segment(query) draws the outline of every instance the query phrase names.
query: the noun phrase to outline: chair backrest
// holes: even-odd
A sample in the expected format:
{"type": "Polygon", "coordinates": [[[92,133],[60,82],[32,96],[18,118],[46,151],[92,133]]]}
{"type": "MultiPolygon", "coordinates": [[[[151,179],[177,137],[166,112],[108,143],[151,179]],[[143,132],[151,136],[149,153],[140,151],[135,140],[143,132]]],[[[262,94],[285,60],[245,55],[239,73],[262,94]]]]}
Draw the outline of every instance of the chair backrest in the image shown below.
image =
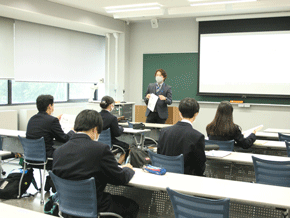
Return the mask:
{"type": "Polygon", "coordinates": [[[253,161],[256,180],[256,184],[257,183],[280,186],[289,187],[290,187],[290,161],[273,161],[261,159],[254,156],[252,156],[253,161]]]}
{"type": "Polygon", "coordinates": [[[89,179],[83,180],[79,180],[75,181],[63,179],[57,176],[50,170],[49,174],[52,179],[57,191],[59,200],[59,207],[60,211],[67,214],[72,216],[85,217],[98,217],[97,210],[97,202],[96,191],[95,180],[93,177],[89,179]]]}
{"type": "Polygon", "coordinates": [[[167,191],[171,200],[173,208],[175,214],[175,218],[207,218],[211,217],[218,218],[229,218],[229,207],[230,199],[228,198],[219,200],[215,200],[198,197],[186,195],[177,192],[172,190],[169,188],[167,188],[167,191]]]}
{"type": "Polygon", "coordinates": [[[290,141],[288,142],[289,141],[285,141],[286,148],[287,152],[287,156],[290,157],[290,141]]]}
{"type": "Polygon", "coordinates": [[[127,121],[128,125],[128,128],[133,128],[133,124],[131,122],[127,121]]]}
{"type": "Polygon", "coordinates": [[[102,130],[102,131],[99,137],[98,141],[108,145],[110,146],[110,149],[112,147],[111,138],[110,128],[109,128],[105,130],[102,130]]]}
{"type": "Polygon", "coordinates": [[[286,135],[281,133],[278,133],[278,137],[279,141],[290,141],[290,135],[286,135]]]}
{"type": "Polygon", "coordinates": [[[154,153],[149,150],[148,149],[149,156],[151,160],[153,166],[161,167],[166,169],[166,173],[167,172],[179,173],[184,174],[184,159],[183,154],[181,154],[178,156],[168,156],[154,153]]]}
{"type": "Polygon", "coordinates": [[[205,139],[205,145],[217,145],[219,146],[219,150],[228,151],[233,151],[234,149],[234,140],[225,141],[211,140],[205,139]]]}
{"type": "Polygon", "coordinates": [[[44,138],[42,137],[39,139],[29,139],[18,136],[19,139],[23,147],[24,151],[24,159],[27,160],[33,161],[46,162],[46,151],[44,138]]]}

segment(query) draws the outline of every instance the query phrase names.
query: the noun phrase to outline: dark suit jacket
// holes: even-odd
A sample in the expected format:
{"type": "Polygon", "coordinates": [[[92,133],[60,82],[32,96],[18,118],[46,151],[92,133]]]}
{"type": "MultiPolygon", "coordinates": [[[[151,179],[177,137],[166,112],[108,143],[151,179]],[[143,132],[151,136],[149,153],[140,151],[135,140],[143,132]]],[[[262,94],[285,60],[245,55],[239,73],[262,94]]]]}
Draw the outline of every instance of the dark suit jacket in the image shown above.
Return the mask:
{"type": "MultiPolygon", "coordinates": [[[[171,86],[168,85],[164,83],[163,84],[159,93],[159,94],[156,93],[156,83],[150,83],[145,94],[145,96],[144,100],[147,106],[149,101],[146,97],[147,94],[149,94],[153,93],[157,95],[161,95],[165,96],[167,98],[166,100],[162,100],[158,99],[157,103],[155,108],[157,112],[159,117],[162,119],[167,119],[168,117],[168,109],[167,105],[171,105],[172,103],[172,93],[171,86]]],[[[145,115],[147,117],[151,111],[147,108],[145,115]]]]}
{"type": "Polygon", "coordinates": [[[117,117],[112,114],[108,111],[106,110],[102,110],[100,113],[101,116],[103,120],[103,130],[110,128],[112,143],[118,145],[119,140],[117,139],[116,138],[116,137],[121,136],[124,130],[123,127],[119,126],[118,123],[117,117]]]}
{"type": "Polygon", "coordinates": [[[191,175],[199,175],[199,176],[203,175],[205,168],[206,157],[204,152],[205,144],[204,135],[196,130],[192,128],[192,125],[188,123],[180,121],[173,126],[162,129],[160,135],[157,149],[157,153],[169,156],[176,156],[182,154],[184,155],[184,173],[191,175]]]}
{"type": "Polygon", "coordinates": [[[106,145],[100,142],[91,140],[88,135],[81,133],[75,133],[67,143],[56,149],[53,155],[53,166],[52,171],[58,176],[64,179],[73,180],[78,180],[87,179],[93,177],[95,178],[98,206],[98,211],[110,211],[110,207],[112,204],[111,194],[105,193],[104,190],[107,184],[108,183],[116,185],[123,185],[128,183],[135,173],[132,169],[124,167],[124,168],[119,167],[108,145],[106,145]]]}
{"type": "Polygon", "coordinates": [[[44,137],[46,148],[46,153],[47,157],[52,157],[52,153],[53,153],[55,149],[53,147],[54,144],[53,139],[54,139],[60,142],[67,142],[72,134],[73,134],[73,131],[71,131],[67,134],[65,134],[61,128],[58,118],[55,117],[47,114],[46,112],[40,112],[35,115],[31,117],[27,125],[26,138],[31,139],[38,139],[42,137],[44,137]]]}

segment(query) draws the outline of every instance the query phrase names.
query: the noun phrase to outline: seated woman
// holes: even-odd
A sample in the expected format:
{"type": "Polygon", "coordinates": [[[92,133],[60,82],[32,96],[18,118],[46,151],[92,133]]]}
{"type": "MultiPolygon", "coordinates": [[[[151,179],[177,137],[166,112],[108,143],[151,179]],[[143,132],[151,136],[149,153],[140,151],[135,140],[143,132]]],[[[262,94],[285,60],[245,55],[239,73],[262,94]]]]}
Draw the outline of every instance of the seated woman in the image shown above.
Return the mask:
{"type": "Polygon", "coordinates": [[[129,146],[128,144],[117,139],[116,138],[116,137],[121,136],[124,130],[123,127],[119,126],[118,123],[117,117],[111,114],[114,108],[114,100],[112,97],[108,96],[104,96],[101,101],[100,105],[102,109],[100,113],[101,116],[103,120],[103,130],[110,128],[111,136],[111,141],[114,146],[114,144],[120,146],[124,149],[126,153],[121,155],[119,161],[117,163],[122,164],[127,157],[129,153],[129,146]]]}
{"type": "Polygon", "coordinates": [[[223,101],[219,104],[214,120],[209,124],[208,124],[206,128],[207,134],[210,140],[221,140],[219,141],[235,140],[235,145],[244,149],[248,149],[252,146],[256,139],[255,131],[245,138],[241,131],[241,127],[234,123],[233,120],[233,108],[229,101],[223,101]]]}

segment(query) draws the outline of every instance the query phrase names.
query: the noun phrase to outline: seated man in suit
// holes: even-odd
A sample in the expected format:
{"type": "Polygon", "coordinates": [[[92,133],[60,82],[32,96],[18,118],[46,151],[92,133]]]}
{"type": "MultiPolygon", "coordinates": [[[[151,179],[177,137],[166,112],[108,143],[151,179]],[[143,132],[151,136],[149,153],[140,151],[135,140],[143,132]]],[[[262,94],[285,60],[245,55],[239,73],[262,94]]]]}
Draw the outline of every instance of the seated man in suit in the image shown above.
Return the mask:
{"type": "Polygon", "coordinates": [[[132,200],[125,197],[112,195],[103,191],[108,183],[116,185],[124,185],[128,183],[135,173],[129,163],[121,167],[119,166],[112,153],[109,146],[100,142],[96,141],[103,128],[102,116],[96,110],[84,110],[79,113],[75,120],[74,129],[77,133],[73,135],[69,141],[55,151],[53,155],[53,173],[61,178],[69,180],[81,180],[93,177],[95,178],[96,191],[97,197],[97,208],[99,212],[115,212],[123,217],[131,218],[136,218],[140,207],[132,200]]]}
{"type": "Polygon", "coordinates": [[[177,156],[183,153],[184,159],[184,172],[185,174],[202,176],[205,170],[205,165],[206,159],[204,150],[205,144],[204,135],[198,131],[193,128],[192,124],[196,118],[198,114],[199,110],[199,104],[195,99],[191,98],[186,98],[181,100],[179,106],[180,115],[183,120],[178,122],[174,125],[163,129],[160,134],[159,141],[157,149],[157,153],[164,155],[171,156],[177,156]]]}
{"type": "MultiPolygon", "coordinates": [[[[36,101],[37,108],[39,112],[35,115],[31,117],[28,123],[26,133],[26,138],[31,139],[38,139],[44,137],[45,144],[46,148],[46,156],[51,158],[55,149],[53,147],[54,143],[53,141],[54,139],[58,141],[63,143],[67,142],[72,134],[75,132],[72,130],[67,134],[64,133],[60,125],[59,121],[62,116],[56,117],[52,116],[54,109],[54,100],[53,96],[49,95],[39,95],[36,101]]],[[[46,181],[45,190],[47,192],[50,188],[50,177],[48,176],[46,181]]],[[[52,161],[48,161],[46,169],[50,170],[52,166],[52,161]]]]}

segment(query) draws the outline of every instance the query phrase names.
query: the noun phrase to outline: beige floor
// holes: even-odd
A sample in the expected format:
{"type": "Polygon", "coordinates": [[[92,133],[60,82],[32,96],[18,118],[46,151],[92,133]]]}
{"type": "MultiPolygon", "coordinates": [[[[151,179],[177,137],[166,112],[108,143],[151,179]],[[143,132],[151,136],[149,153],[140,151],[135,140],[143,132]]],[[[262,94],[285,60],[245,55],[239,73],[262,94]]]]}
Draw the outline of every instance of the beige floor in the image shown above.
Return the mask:
{"type": "MultiPolygon", "coordinates": [[[[39,192],[33,197],[26,197],[19,199],[12,199],[8,200],[0,199],[0,202],[19,207],[35,211],[42,212],[43,214],[44,205],[40,203],[41,196],[39,192]]],[[[1,177],[3,178],[4,177],[5,178],[10,171],[14,169],[21,168],[20,164],[19,166],[18,164],[18,160],[17,160],[7,163],[6,160],[2,166],[4,171],[6,171],[6,175],[1,177]]],[[[40,170],[36,169],[34,170],[34,174],[35,180],[36,180],[39,187],[40,187],[40,182],[39,171],[40,170]]],[[[27,192],[33,194],[37,192],[32,183],[27,191],[27,192]]],[[[51,193],[46,191],[44,199],[45,201],[46,202],[51,193]]],[[[11,215],[13,215],[13,212],[11,212],[11,215]]]]}

